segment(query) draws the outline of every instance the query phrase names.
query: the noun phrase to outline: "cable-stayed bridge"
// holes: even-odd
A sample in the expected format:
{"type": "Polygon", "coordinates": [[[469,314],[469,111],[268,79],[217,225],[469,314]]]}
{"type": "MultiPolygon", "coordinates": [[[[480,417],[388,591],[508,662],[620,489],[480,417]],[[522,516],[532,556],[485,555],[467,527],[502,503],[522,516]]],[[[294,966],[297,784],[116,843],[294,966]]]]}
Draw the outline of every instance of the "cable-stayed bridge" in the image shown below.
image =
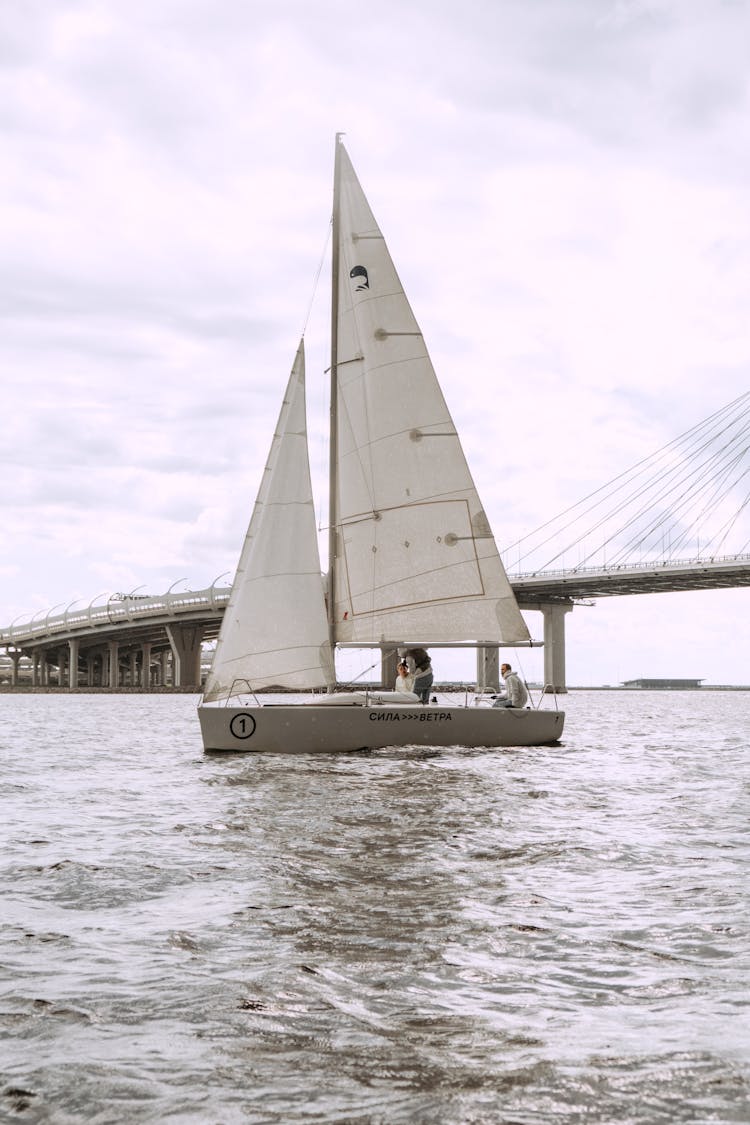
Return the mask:
{"type": "MultiPolygon", "coordinates": [[[[513,565],[508,574],[521,608],[541,611],[544,619],[545,683],[558,691],[565,691],[565,616],[578,604],[603,597],[750,586],[750,391],[524,537],[500,551],[513,565]]],[[[30,659],[32,683],[42,686],[53,682],[69,688],[168,685],[197,689],[201,679],[201,646],[217,637],[230,589],[213,584],[208,589],[150,596],[111,594],[106,603],[73,610],[73,602],[60,614],[57,607],[0,630],[0,645],[10,657],[10,682],[17,683],[21,658],[30,659]]],[[[489,684],[496,676],[497,652],[481,650],[477,680],[489,684]]]]}
{"type": "MultiPolygon", "coordinates": [[[[567,574],[571,591],[577,586],[575,576],[586,572],[617,575],[631,573],[627,588],[612,588],[613,594],[651,592],[655,589],[686,589],[738,584],[716,564],[744,558],[750,551],[750,393],[745,393],[698,425],[600,487],[556,517],[501,550],[507,565],[524,577],[567,574]],[[645,577],[652,568],[676,571],[673,578],[639,588],[635,572],[642,570],[645,577]],[[697,577],[704,568],[715,573],[715,579],[697,577]],[[688,581],[689,570],[696,571],[696,586],[688,581]],[[670,581],[678,582],[677,571],[682,571],[681,585],[670,586],[670,581]]],[[[610,589],[606,586],[571,596],[605,596],[610,589]]]]}
{"type": "Polygon", "coordinates": [[[700,558],[645,564],[623,564],[615,567],[583,568],[517,575],[511,577],[511,583],[519,603],[531,609],[541,603],[560,601],[582,601],[586,599],[639,594],[730,588],[750,585],[750,554],[709,559],[700,558]]]}
{"type": "Polygon", "coordinates": [[[745,393],[594,491],[556,517],[501,550],[507,566],[512,560],[511,583],[522,608],[541,608],[545,619],[545,682],[561,687],[565,681],[564,615],[578,602],[613,596],[750,586],[750,393],[745,393]]]}

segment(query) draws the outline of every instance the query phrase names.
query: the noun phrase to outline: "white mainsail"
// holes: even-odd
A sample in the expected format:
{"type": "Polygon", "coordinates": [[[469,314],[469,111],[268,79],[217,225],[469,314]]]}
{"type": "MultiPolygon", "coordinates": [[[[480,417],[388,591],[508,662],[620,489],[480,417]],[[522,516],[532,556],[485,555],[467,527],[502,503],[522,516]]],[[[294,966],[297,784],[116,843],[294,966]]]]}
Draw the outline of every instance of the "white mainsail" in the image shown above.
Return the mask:
{"type": "Polygon", "coordinates": [[[337,148],[337,213],[334,217],[338,307],[333,312],[336,335],[336,412],[334,630],[336,642],[371,644],[386,641],[529,643],[529,634],[510,586],[423,339],[382,236],[342,143],[337,148]]]}
{"type": "Polygon", "coordinates": [[[300,341],[222,625],[212,666],[204,691],[204,701],[222,700],[237,692],[280,686],[299,690],[333,685],[335,678],[324,599],[310,474],[306,425],[304,345],[300,341]]]}

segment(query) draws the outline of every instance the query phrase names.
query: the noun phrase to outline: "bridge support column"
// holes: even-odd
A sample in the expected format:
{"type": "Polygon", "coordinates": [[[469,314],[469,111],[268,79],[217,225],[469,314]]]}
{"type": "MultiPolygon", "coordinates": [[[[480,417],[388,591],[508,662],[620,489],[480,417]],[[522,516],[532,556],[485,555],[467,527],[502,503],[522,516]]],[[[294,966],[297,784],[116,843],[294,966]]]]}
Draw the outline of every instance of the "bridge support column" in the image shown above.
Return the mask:
{"type": "Polygon", "coordinates": [[[477,648],[477,691],[499,691],[499,648],[495,646],[486,646],[477,648]]]}
{"type": "Polygon", "coordinates": [[[385,650],[381,650],[381,687],[385,690],[393,690],[395,684],[397,673],[397,665],[400,658],[397,651],[385,650]]]}
{"type": "Polygon", "coordinates": [[[119,645],[117,641],[108,641],[108,687],[115,688],[119,687],[119,645]]]}
{"type": "Polygon", "coordinates": [[[141,688],[148,689],[151,685],[151,673],[150,669],[151,661],[151,642],[144,642],[141,651],[141,665],[140,684],[141,688]]]}
{"type": "Polygon", "coordinates": [[[64,648],[57,650],[57,683],[59,687],[63,687],[65,683],[67,650],[64,648]]]}
{"type": "Polygon", "coordinates": [[[544,628],[544,692],[567,693],[565,659],[565,615],[573,610],[573,603],[557,603],[543,604],[538,607],[543,614],[544,628]]]}
{"type": "Polygon", "coordinates": [[[201,680],[201,644],[203,636],[203,627],[198,625],[194,626],[188,626],[166,625],[166,631],[173,657],[173,687],[192,687],[199,688],[201,680]]]}
{"type": "Polygon", "coordinates": [[[12,664],[11,667],[11,686],[17,686],[19,682],[19,664],[21,655],[21,651],[11,651],[7,654],[10,656],[12,664]]]}
{"type": "Polygon", "coordinates": [[[78,687],[79,639],[72,639],[68,641],[69,656],[68,679],[68,688],[73,689],[78,687]]]}

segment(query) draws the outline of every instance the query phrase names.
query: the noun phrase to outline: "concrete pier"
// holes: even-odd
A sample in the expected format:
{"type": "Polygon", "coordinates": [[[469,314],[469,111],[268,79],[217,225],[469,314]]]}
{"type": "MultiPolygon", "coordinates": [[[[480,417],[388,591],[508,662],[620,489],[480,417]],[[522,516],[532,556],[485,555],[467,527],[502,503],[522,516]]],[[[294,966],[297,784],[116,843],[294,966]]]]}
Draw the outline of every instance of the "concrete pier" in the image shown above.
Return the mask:
{"type": "Polygon", "coordinates": [[[544,627],[544,691],[562,694],[567,693],[565,647],[565,615],[573,610],[572,603],[561,602],[541,605],[537,607],[543,613],[544,627]]]}
{"type": "Polygon", "coordinates": [[[477,687],[479,691],[492,691],[497,692],[499,688],[500,672],[499,648],[495,646],[489,647],[484,646],[477,649],[477,687]]]}
{"type": "Polygon", "coordinates": [[[177,687],[195,686],[198,690],[201,680],[201,648],[203,636],[203,630],[201,626],[174,625],[166,625],[166,631],[173,657],[174,683],[177,687]]]}

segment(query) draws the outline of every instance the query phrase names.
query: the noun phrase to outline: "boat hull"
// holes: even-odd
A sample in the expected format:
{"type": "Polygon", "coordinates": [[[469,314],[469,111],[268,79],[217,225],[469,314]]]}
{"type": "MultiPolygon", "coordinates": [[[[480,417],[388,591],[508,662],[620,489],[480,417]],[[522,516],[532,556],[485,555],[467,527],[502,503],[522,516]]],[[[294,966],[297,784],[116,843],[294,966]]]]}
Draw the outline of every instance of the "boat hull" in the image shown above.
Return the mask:
{"type": "Polygon", "coordinates": [[[504,747],[553,744],[561,738],[564,722],[564,712],[553,710],[520,710],[485,707],[468,707],[437,704],[421,705],[334,706],[302,704],[226,706],[200,706],[198,710],[205,751],[234,751],[256,753],[337,753],[397,746],[421,746],[504,747]]]}

